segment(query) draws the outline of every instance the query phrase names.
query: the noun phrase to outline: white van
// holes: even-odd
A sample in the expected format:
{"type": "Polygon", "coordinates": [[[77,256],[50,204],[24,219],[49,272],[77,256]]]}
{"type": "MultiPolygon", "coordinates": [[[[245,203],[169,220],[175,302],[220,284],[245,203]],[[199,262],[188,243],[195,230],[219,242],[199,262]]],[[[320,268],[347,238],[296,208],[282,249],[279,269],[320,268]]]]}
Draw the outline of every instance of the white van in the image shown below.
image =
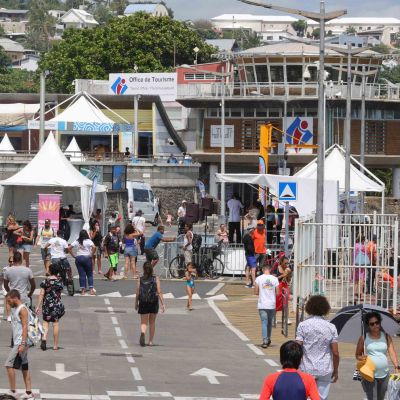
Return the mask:
{"type": "Polygon", "coordinates": [[[147,222],[149,222],[156,226],[158,225],[158,199],[155,198],[151,187],[149,184],[143,182],[133,181],[127,181],[128,199],[128,216],[131,221],[138,210],[142,210],[143,216],[147,222]]]}

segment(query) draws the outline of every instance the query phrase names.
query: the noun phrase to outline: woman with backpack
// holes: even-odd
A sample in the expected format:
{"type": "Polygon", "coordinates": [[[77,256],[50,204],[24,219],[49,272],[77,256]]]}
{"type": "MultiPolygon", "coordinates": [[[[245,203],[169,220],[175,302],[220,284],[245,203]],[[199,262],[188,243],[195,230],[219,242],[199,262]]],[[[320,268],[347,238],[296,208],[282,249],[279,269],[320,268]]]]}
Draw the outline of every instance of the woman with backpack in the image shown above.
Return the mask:
{"type": "Polygon", "coordinates": [[[59,321],[65,313],[65,308],[61,300],[61,296],[64,286],[61,278],[57,276],[59,272],[59,266],[56,264],[50,264],[49,268],[50,274],[40,285],[41,289],[36,310],[37,315],[39,312],[41,303],[43,302],[42,310],[43,320],[43,327],[45,332],[42,338],[41,344],[41,348],[44,352],[46,349],[46,342],[50,321],[53,325],[53,331],[54,341],[53,350],[59,350],[58,346],[59,330],[59,321]]]}
{"type": "Polygon", "coordinates": [[[135,308],[141,316],[141,332],[139,344],[143,347],[145,346],[145,334],[147,329],[147,325],[150,325],[149,330],[149,346],[154,346],[155,322],[159,309],[159,300],[161,301],[163,314],[165,310],[165,304],[162,293],[160,281],[158,277],[154,275],[152,266],[150,262],[145,262],[143,266],[143,276],[138,281],[135,308]]]}

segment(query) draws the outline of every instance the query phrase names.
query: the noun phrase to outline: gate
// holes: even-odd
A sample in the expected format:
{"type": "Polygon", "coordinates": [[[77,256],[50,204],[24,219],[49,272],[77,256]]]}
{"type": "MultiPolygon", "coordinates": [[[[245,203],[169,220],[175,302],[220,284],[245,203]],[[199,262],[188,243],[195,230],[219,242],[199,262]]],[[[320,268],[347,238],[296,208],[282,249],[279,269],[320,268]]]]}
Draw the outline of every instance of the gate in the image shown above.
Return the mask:
{"type": "Polygon", "coordinates": [[[360,303],[368,303],[396,310],[397,304],[397,278],[398,242],[398,222],[397,215],[383,215],[337,214],[325,216],[325,223],[316,223],[314,217],[297,221],[295,228],[294,269],[293,291],[294,295],[293,310],[295,311],[298,296],[306,299],[315,294],[322,294],[327,297],[333,309],[339,309],[343,307],[360,303]],[[316,248],[315,239],[318,229],[323,236],[323,245],[321,249],[316,248]],[[317,250],[320,254],[321,265],[316,265],[317,250]]]}

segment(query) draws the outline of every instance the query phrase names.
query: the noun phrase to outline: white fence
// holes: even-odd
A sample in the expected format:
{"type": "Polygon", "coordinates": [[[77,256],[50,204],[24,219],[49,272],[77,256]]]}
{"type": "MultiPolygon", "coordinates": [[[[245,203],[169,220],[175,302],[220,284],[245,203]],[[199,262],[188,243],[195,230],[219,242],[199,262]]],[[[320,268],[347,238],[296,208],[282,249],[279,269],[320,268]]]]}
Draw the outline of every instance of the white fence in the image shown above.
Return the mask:
{"type": "Polygon", "coordinates": [[[306,299],[312,295],[318,293],[326,295],[330,302],[332,308],[339,308],[360,303],[368,303],[396,309],[397,305],[397,275],[398,253],[398,221],[396,215],[326,215],[324,224],[317,224],[313,218],[297,221],[295,231],[294,268],[294,286],[293,291],[295,299],[299,296],[306,299]],[[318,229],[324,235],[323,248],[317,249],[315,245],[315,238],[318,229]],[[321,252],[321,265],[316,265],[317,251],[321,252]]]}

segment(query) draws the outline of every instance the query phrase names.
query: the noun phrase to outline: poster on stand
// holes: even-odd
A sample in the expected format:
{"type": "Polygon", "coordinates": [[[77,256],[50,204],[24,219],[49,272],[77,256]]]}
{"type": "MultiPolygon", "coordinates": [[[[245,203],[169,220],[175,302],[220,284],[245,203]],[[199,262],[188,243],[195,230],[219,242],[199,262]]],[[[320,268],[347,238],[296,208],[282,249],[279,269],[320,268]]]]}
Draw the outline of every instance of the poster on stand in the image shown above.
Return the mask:
{"type": "Polygon", "coordinates": [[[60,195],[54,194],[39,194],[39,209],[38,224],[38,228],[44,227],[46,218],[51,221],[51,226],[56,233],[59,228],[60,200],[60,195]]]}

